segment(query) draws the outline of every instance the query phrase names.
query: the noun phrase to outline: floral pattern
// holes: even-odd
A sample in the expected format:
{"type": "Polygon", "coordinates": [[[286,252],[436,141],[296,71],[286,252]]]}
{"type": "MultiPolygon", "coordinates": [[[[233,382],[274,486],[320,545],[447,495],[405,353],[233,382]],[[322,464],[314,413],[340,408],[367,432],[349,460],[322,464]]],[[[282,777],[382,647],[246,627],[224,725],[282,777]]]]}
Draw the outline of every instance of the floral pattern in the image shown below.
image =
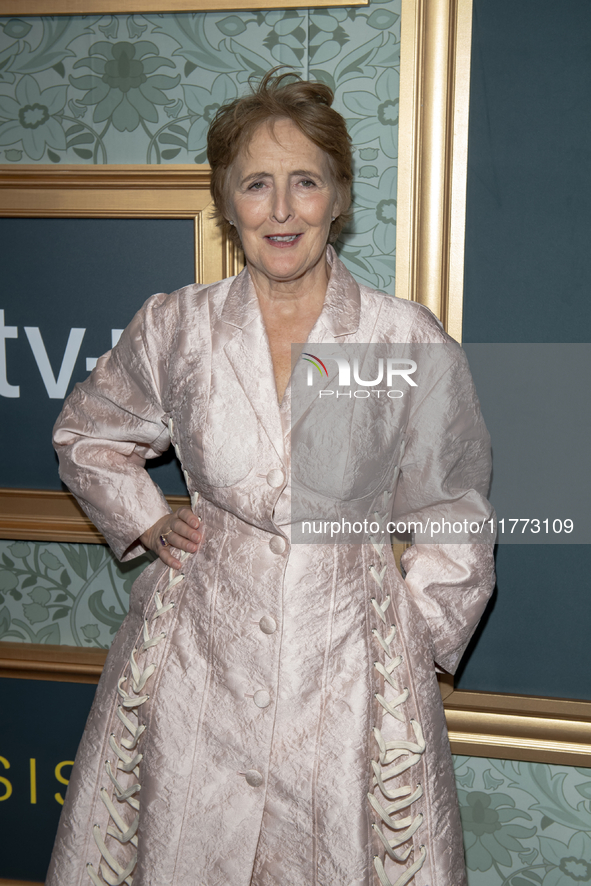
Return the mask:
{"type": "Polygon", "coordinates": [[[304,76],[325,81],[335,92],[335,107],[347,118],[355,148],[355,221],[339,246],[342,258],[356,276],[369,285],[394,293],[400,0],[372,0],[368,7],[244,11],[239,13],[150,14],[0,19],[0,161],[19,163],[205,163],[206,131],[219,105],[245,91],[249,80],[278,65],[287,65],[304,76]]]}
{"type": "MultiPolygon", "coordinates": [[[[395,242],[397,175],[397,167],[390,167],[381,175],[377,185],[373,185],[363,181],[358,181],[355,186],[354,197],[355,217],[353,229],[355,233],[362,233],[371,232],[373,242],[379,253],[388,256],[392,255],[395,242]]],[[[363,176],[369,178],[371,174],[369,170],[363,176]]],[[[363,170],[367,170],[364,165],[363,170]]]]}
{"type": "Polygon", "coordinates": [[[591,883],[591,769],[532,763],[462,757],[455,757],[456,779],[460,802],[469,886],[572,886],[576,883],[591,883]]]}
{"type": "Polygon", "coordinates": [[[187,137],[187,147],[189,151],[197,151],[200,158],[206,159],[205,154],[207,131],[217,111],[221,105],[237,97],[238,92],[235,84],[227,74],[220,74],[213,83],[211,91],[195,85],[187,85],[183,87],[184,99],[189,112],[191,124],[187,137]]]}
{"type": "Polygon", "coordinates": [[[515,810],[515,801],[508,794],[494,793],[488,794],[481,791],[467,792],[459,788],[458,793],[464,836],[467,867],[474,871],[486,871],[495,863],[506,866],[511,866],[511,852],[525,851],[525,847],[520,843],[518,838],[531,837],[535,832],[535,828],[530,829],[519,825],[506,824],[516,818],[524,818],[531,821],[531,815],[515,810]]]}
{"type": "Polygon", "coordinates": [[[67,86],[53,86],[41,91],[38,82],[30,75],[26,75],[17,83],[14,99],[6,95],[0,95],[0,115],[6,122],[0,123],[0,145],[11,145],[20,142],[25,153],[33,160],[40,160],[48,147],[63,151],[66,146],[66,139],[59,115],[66,102],[67,86]]]}
{"type": "Polygon", "coordinates": [[[81,105],[95,105],[93,116],[94,122],[110,121],[119,132],[134,131],[144,119],[157,124],[159,116],[156,106],[169,104],[170,100],[162,90],[170,90],[179,84],[180,75],[173,77],[153,73],[163,66],[174,67],[174,63],[159,56],[158,48],[153,42],[143,41],[133,44],[125,41],[112,44],[105,41],[100,41],[91,45],[88,58],[79,59],[73,68],[88,67],[94,74],[70,78],[71,85],[87,92],[79,101],[81,105]]]}
{"type": "Polygon", "coordinates": [[[94,545],[50,544],[18,541],[0,543],[0,640],[108,648],[127,611],[131,584],[151,559],[146,556],[130,564],[117,564],[107,546],[94,545]]]}
{"type": "Polygon", "coordinates": [[[545,860],[553,866],[543,881],[543,886],[573,886],[578,883],[591,883],[591,837],[584,832],[574,833],[570,840],[568,846],[558,840],[543,836],[539,838],[541,852],[545,860]]]}
{"type": "Polygon", "coordinates": [[[363,117],[350,121],[350,134],[356,144],[363,144],[378,140],[382,151],[389,158],[396,159],[398,155],[398,137],[399,73],[394,69],[386,69],[377,79],[374,92],[362,91],[347,92],[343,99],[347,110],[363,117]],[[368,121],[368,111],[373,119],[368,121]]]}

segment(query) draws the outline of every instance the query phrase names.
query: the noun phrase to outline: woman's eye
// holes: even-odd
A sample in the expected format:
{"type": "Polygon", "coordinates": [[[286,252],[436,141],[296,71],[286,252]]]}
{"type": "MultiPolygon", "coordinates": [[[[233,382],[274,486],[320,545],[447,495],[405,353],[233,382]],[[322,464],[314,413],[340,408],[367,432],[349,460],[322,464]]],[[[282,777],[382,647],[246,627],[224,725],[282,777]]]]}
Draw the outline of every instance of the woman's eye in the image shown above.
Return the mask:
{"type": "Polygon", "coordinates": [[[299,183],[303,186],[307,188],[311,187],[315,187],[315,182],[311,180],[303,180],[299,183]]]}
{"type": "Polygon", "coordinates": [[[258,181],[260,182],[255,182],[249,186],[249,190],[259,190],[263,188],[264,186],[264,182],[258,181]]]}

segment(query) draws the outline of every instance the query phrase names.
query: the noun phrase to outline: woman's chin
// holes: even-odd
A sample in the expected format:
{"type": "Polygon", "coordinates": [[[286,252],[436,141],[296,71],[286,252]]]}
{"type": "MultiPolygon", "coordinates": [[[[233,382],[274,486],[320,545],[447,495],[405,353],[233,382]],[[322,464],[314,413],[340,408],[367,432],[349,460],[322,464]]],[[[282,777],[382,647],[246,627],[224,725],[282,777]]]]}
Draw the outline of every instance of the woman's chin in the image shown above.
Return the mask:
{"type": "Polygon", "coordinates": [[[250,261],[247,255],[247,263],[251,269],[255,269],[255,274],[264,276],[270,281],[278,283],[291,283],[309,276],[315,276],[318,272],[325,252],[324,247],[317,256],[303,255],[295,250],[278,250],[270,255],[268,253],[257,261],[250,261]]]}

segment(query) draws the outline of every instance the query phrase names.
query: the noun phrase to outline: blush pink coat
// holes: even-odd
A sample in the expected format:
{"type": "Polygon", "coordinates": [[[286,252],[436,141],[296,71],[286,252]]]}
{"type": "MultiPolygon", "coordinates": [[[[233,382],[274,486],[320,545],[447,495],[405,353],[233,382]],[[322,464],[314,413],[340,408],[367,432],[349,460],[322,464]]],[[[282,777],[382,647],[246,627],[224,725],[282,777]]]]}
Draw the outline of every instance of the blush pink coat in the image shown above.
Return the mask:
{"type": "MultiPolygon", "coordinates": [[[[123,883],[150,886],[466,886],[461,829],[436,664],[452,673],[483,611],[494,584],[492,544],[416,544],[404,554],[405,579],[399,574],[389,544],[290,544],[290,388],[278,405],[268,342],[252,283],[247,271],[209,287],[195,285],[147,300],[116,346],[67,400],[54,432],[63,479],[122,560],[143,552],[138,537],[170,509],[144,469],[145,459],[161,454],[173,442],[183,466],[194,509],[204,521],[205,538],[199,554],[187,556],[180,574],[155,561],[134,584],[128,614],[110,650],[69,785],[46,886],[123,883]]],[[[394,441],[384,460],[396,453],[388,510],[426,515],[434,503],[450,518],[488,520],[489,442],[463,354],[424,307],[359,286],[329,247],[332,271],[323,309],[308,343],[447,342],[455,359],[437,382],[428,411],[416,401],[404,430],[405,448],[394,441]]],[[[366,443],[373,459],[380,444],[369,429],[366,443]]]]}

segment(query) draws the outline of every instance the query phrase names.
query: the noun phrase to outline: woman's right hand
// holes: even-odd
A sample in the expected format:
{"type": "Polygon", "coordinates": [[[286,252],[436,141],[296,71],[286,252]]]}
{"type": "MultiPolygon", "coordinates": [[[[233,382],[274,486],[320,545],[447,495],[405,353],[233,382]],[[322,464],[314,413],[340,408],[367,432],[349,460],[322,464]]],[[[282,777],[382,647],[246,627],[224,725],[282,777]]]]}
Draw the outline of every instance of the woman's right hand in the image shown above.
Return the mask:
{"type": "Polygon", "coordinates": [[[198,551],[203,538],[203,530],[200,526],[200,520],[189,508],[183,507],[173,513],[161,518],[140,536],[141,542],[149,549],[156,553],[165,565],[176,570],[181,569],[182,564],[178,557],[178,551],[185,551],[193,554],[198,551]]]}

